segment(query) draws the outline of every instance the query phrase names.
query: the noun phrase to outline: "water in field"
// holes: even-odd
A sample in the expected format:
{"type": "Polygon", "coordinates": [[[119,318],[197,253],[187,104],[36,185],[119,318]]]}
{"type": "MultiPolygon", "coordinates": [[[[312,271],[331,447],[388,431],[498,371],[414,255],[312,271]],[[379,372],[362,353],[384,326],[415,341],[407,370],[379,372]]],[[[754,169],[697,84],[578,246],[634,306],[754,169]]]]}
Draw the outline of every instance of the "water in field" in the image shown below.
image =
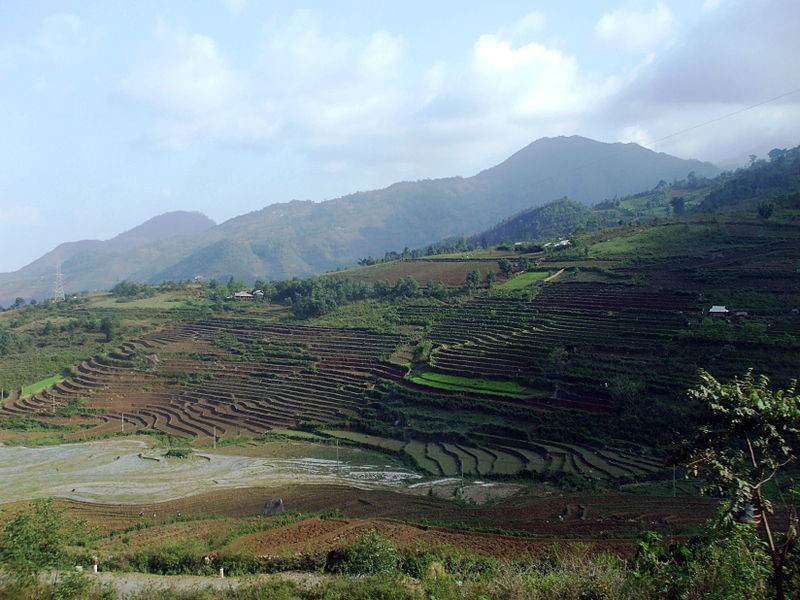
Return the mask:
{"type": "Polygon", "coordinates": [[[421,477],[413,472],[386,466],[357,466],[314,458],[272,458],[215,454],[211,452],[199,451],[189,458],[164,458],[164,449],[152,449],[147,443],[137,440],[109,440],[105,441],[36,448],[13,446],[0,446],[0,504],[11,501],[52,496],[107,503],[137,503],[163,501],[218,489],[291,483],[340,482],[363,487],[403,485],[421,477]]]}

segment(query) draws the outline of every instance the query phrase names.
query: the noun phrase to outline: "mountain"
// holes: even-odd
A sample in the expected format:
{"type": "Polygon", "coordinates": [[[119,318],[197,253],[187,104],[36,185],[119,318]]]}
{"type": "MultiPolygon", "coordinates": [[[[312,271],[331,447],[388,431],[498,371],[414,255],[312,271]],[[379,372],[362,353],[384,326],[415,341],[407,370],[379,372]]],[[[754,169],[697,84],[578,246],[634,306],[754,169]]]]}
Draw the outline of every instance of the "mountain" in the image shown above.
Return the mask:
{"type": "MultiPolygon", "coordinates": [[[[28,299],[42,299],[51,296],[57,267],[61,263],[63,271],[70,274],[69,281],[65,280],[65,287],[69,293],[92,289],[103,289],[128,276],[131,264],[124,259],[126,252],[136,248],[153,245],[171,238],[196,235],[215,226],[215,222],[202,213],[185,211],[174,211],[154,217],[144,223],[109,240],[86,240],[64,243],[35,261],[12,273],[0,273],[0,305],[9,305],[17,297],[28,299]],[[97,257],[105,257],[116,256],[119,266],[101,273],[95,269],[97,257]]],[[[109,261],[103,265],[110,268],[109,261]]]]}
{"type": "Polygon", "coordinates": [[[538,139],[503,162],[474,176],[397,183],[383,189],[356,193],[319,203],[296,201],[271,205],[217,225],[152,241],[128,232],[117,246],[110,242],[79,242],[77,246],[66,244],[15,273],[0,275],[0,304],[7,305],[16,297],[43,298],[50,296],[58,251],[67,292],[108,288],[124,278],[150,283],[203,276],[207,278],[276,279],[309,275],[356,263],[359,258],[405,247],[420,247],[451,236],[466,235],[489,228],[509,215],[567,196],[588,204],[654,187],[661,180],[683,178],[692,171],[701,176],[715,176],[720,170],[709,163],[680,159],[633,144],[608,144],[574,136],[538,139]]]}

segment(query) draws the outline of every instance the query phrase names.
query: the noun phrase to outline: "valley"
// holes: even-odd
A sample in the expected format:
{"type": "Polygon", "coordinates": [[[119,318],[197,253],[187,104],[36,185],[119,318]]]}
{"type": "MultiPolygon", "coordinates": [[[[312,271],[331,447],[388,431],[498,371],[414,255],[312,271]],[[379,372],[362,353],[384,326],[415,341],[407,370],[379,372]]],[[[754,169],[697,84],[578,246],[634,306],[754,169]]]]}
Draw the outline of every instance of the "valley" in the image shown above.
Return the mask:
{"type": "Polygon", "coordinates": [[[315,278],[257,282],[184,281],[150,285],[125,282],[106,292],[26,305],[0,312],[4,348],[0,426],[3,520],[25,510],[28,500],[53,497],[62,514],[89,524],[82,543],[111,569],[210,574],[211,566],[196,562],[203,556],[235,573],[329,569],[332,556],[376,533],[406,556],[447,550],[486,561],[539,560],[555,549],[582,543],[592,554],[632,557],[646,531],[677,543],[695,538],[712,516],[720,499],[698,494],[703,484],[676,457],[676,447],[690,435],[700,411],[686,396],[702,368],[725,380],[752,371],[765,374],[776,387],[788,387],[800,368],[800,232],[796,197],[778,197],[769,219],[741,201],[713,214],[702,210],[702,195],[688,196],[696,213],[660,220],[670,195],[659,190],[595,211],[652,211],[615,227],[580,228],[567,238],[391,254],[315,278]],[[280,497],[279,514],[264,514],[266,504],[280,497]],[[166,552],[184,567],[160,562],[166,552]]]}

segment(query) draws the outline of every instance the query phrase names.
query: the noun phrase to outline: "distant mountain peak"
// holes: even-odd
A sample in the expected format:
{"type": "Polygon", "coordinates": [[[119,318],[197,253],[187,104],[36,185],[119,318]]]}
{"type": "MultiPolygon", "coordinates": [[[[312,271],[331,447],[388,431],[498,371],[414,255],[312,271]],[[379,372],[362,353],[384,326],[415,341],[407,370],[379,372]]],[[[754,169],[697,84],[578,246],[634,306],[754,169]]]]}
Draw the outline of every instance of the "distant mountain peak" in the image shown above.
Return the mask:
{"type": "Polygon", "coordinates": [[[114,237],[107,241],[111,249],[116,250],[153,243],[175,236],[196,234],[213,227],[217,224],[204,214],[196,211],[171,211],[154,217],[139,225],[114,237]]]}
{"type": "Polygon", "coordinates": [[[124,279],[155,283],[167,280],[189,279],[197,275],[220,279],[231,276],[243,280],[292,278],[356,264],[360,258],[404,247],[419,248],[451,236],[476,234],[519,212],[566,196],[587,205],[652,188],[659,182],[685,178],[690,171],[709,177],[720,171],[711,164],[685,160],[652,151],[635,144],[609,144],[574,135],[539,139],[518,151],[503,162],[472,177],[451,177],[393,184],[383,189],[355,193],[318,203],[303,201],[273,204],[218,224],[199,212],[178,211],[162,214],[110,240],[63,244],[54,251],[12,274],[0,274],[0,304],[8,304],[17,297],[42,299],[51,294],[55,264],[60,261],[67,291],[107,289],[124,279]]]}

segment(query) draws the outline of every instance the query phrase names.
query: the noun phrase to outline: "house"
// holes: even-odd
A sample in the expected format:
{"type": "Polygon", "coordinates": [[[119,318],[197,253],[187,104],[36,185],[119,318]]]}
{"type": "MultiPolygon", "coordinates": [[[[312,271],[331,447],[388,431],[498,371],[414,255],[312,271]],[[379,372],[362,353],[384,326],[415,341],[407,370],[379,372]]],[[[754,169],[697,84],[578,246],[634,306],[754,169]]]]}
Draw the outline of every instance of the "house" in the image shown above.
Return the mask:
{"type": "Polygon", "coordinates": [[[730,311],[723,305],[713,305],[708,312],[709,316],[716,317],[724,318],[728,317],[730,311]]]}
{"type": "Polygon", "coordinates": [[[233,298],[238,301],[241,300],[253,300],[254,296],[254,295],[248,292],[242,291],[238,291],[240,292],[235,292],[233,298]]]}

